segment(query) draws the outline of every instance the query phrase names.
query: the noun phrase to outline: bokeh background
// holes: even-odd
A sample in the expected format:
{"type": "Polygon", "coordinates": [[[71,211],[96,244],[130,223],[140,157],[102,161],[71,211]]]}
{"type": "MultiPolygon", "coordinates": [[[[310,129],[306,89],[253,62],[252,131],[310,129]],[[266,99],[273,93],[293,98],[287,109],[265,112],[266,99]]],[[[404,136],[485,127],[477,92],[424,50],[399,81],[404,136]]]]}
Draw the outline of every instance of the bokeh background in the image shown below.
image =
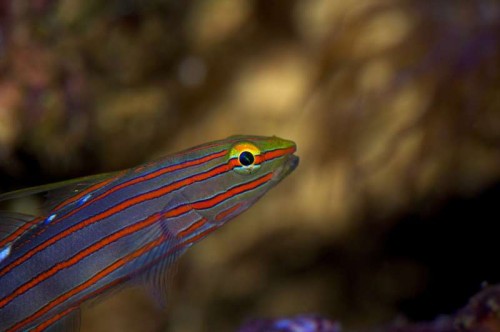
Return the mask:
{"type": "MultiPolygon", "coordinates": [[[[167,312],[158,311],[140,290],[122,291],[83,308],[82,331],[234,331],[245,319],[315,312],[340,321],[346,330],[363,329],[403,320],[420,321],[455,312],[486,283],[500,283],[500,269],[498,265],[500,181],[500,3],[494,0],[340,0],[197,0],[191,1],[5,0],[0,2],[0,191],[4,191],[128,167],[200,143],[236,134],[275,135],[297,141],[301,163],[298,169],[252,209],[195,246],[180,260],[167,312]]],[[[32,209],[37,200],[27,199],[10,204],[12,208],[32,209]]]]}

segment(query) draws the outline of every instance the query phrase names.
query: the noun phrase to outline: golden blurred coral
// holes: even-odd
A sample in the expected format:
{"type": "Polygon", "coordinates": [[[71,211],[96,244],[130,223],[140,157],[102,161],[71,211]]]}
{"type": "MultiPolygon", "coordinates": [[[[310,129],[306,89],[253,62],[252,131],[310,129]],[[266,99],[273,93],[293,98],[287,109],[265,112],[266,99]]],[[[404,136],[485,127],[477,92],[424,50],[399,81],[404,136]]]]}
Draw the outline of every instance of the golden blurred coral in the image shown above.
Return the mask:
{"type": "Polygon", "coordinates": [[[312,64],[307,62],[307,58],[297,48],[276,45],[276,50],[271,50],[263,54],[258,58],[242,67],[234,84],[234,90],[229,97],[235,105],[242,112],[242,116],[255,117],[264,123],[273,122],[273,118],[282,121],[294,113],[298,106],[302,104],[309,90],[313,71],[312,64]]]}
{"type": "Polygon", "coordinates": [[[188,35],[189,40],[194,50],[201,51],[224,42],[233,35],[237,34],[242,27],[249,19],[251,15],[251,6],[248,1],[242,0],[200,0],[195,2],[186,21],[186,25],[185,30],[188,35]]]}

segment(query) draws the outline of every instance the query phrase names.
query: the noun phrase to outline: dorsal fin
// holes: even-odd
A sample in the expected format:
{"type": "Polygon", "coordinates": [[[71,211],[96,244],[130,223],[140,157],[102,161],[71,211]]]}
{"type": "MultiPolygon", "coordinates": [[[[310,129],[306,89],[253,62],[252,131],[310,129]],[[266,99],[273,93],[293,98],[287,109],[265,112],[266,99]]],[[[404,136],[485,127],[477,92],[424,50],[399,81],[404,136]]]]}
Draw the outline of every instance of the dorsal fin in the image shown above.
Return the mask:
{"type": "Polygon", "coordinates": [[[42,216],[38,218],[34,216],[20,213],[8,212],[0,211],[0,262],[9,256],[13,243],[20,237],[34,229],[36,226],[45,222],[50,222],[51,216],[46,213],[56,208],[81,202],[89,198],[85,193],[92,192],[114,180],[122,172],[114,172],[89,176],[18,190],[6,193],[0,195],[0,201],[10,200],[41,193],[46,193],[46,197],[42,205],[41,212],[42,216]]]}
{"type": "Polygon", "coordinates": [[[43,211],[49,211],[63,202],[73,197],[75,197],[79,194],[92,187],[104,182],[108,183],[122,172],[110,172],[100,174],[82,177],[34,187],[27,188],[13,191],[2,194],[0,194],[0,201],[5,201],[42,193],[46,193],[46,198],[43,204],[43,211]]]}
{"type": "Polygon", "coordinates": [[[0,241],[6,237],[20,227],[34,219],[35,217],[31,215],[13,212],[5,211],[0,211],[0,241]]]}

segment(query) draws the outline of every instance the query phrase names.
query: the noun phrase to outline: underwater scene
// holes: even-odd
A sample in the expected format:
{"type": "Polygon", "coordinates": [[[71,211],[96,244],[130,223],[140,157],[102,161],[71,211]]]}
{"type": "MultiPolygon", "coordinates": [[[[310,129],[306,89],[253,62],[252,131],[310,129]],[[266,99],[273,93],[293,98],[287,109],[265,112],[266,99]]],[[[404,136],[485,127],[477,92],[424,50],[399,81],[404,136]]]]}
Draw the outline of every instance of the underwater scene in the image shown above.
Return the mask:
{"type": "Polygon", "coordinates": [[[0,331],[247,332],[500,332],[500,265],[496,259],[500,242],[500,2],[493,0],[292,0],[197,0],[191,1],[3,0],[0,9],[0,331]]]}

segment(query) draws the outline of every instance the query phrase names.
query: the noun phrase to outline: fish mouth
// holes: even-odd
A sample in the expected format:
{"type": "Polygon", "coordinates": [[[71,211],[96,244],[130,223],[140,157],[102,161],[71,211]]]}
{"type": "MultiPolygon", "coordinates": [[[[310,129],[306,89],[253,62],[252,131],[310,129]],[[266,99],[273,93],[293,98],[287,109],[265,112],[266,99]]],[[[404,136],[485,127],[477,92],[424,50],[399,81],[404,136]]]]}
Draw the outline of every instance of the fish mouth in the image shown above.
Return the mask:
{"type": "Polygon", "coordinates": [[[300,159],[298,156],[294,155],[290,155],[287,160],[285,166],[288,170],[287,174],[291,172],[296,169],[299,164],[300,159]]]}
{"type": "Polygon", "coordinates": [[[275,171],[274,178],[275,180],[280,181],[287,176],[296,169],[299,163],[300,158],[295,155],[291,154],[286,157],[286,159],[282,167],[276,172],[275,171]]]}
{"type": "Polygon", "coordinates": [[[294,154],[296,152],[297,148],[295,143],[291,141],[290,140],[292,151],[288,156],[286,161],[285,162],[284,168],[286,169],[285,174],[286,175],[287,175],[297,168],[300,158],[294,154]]]}

